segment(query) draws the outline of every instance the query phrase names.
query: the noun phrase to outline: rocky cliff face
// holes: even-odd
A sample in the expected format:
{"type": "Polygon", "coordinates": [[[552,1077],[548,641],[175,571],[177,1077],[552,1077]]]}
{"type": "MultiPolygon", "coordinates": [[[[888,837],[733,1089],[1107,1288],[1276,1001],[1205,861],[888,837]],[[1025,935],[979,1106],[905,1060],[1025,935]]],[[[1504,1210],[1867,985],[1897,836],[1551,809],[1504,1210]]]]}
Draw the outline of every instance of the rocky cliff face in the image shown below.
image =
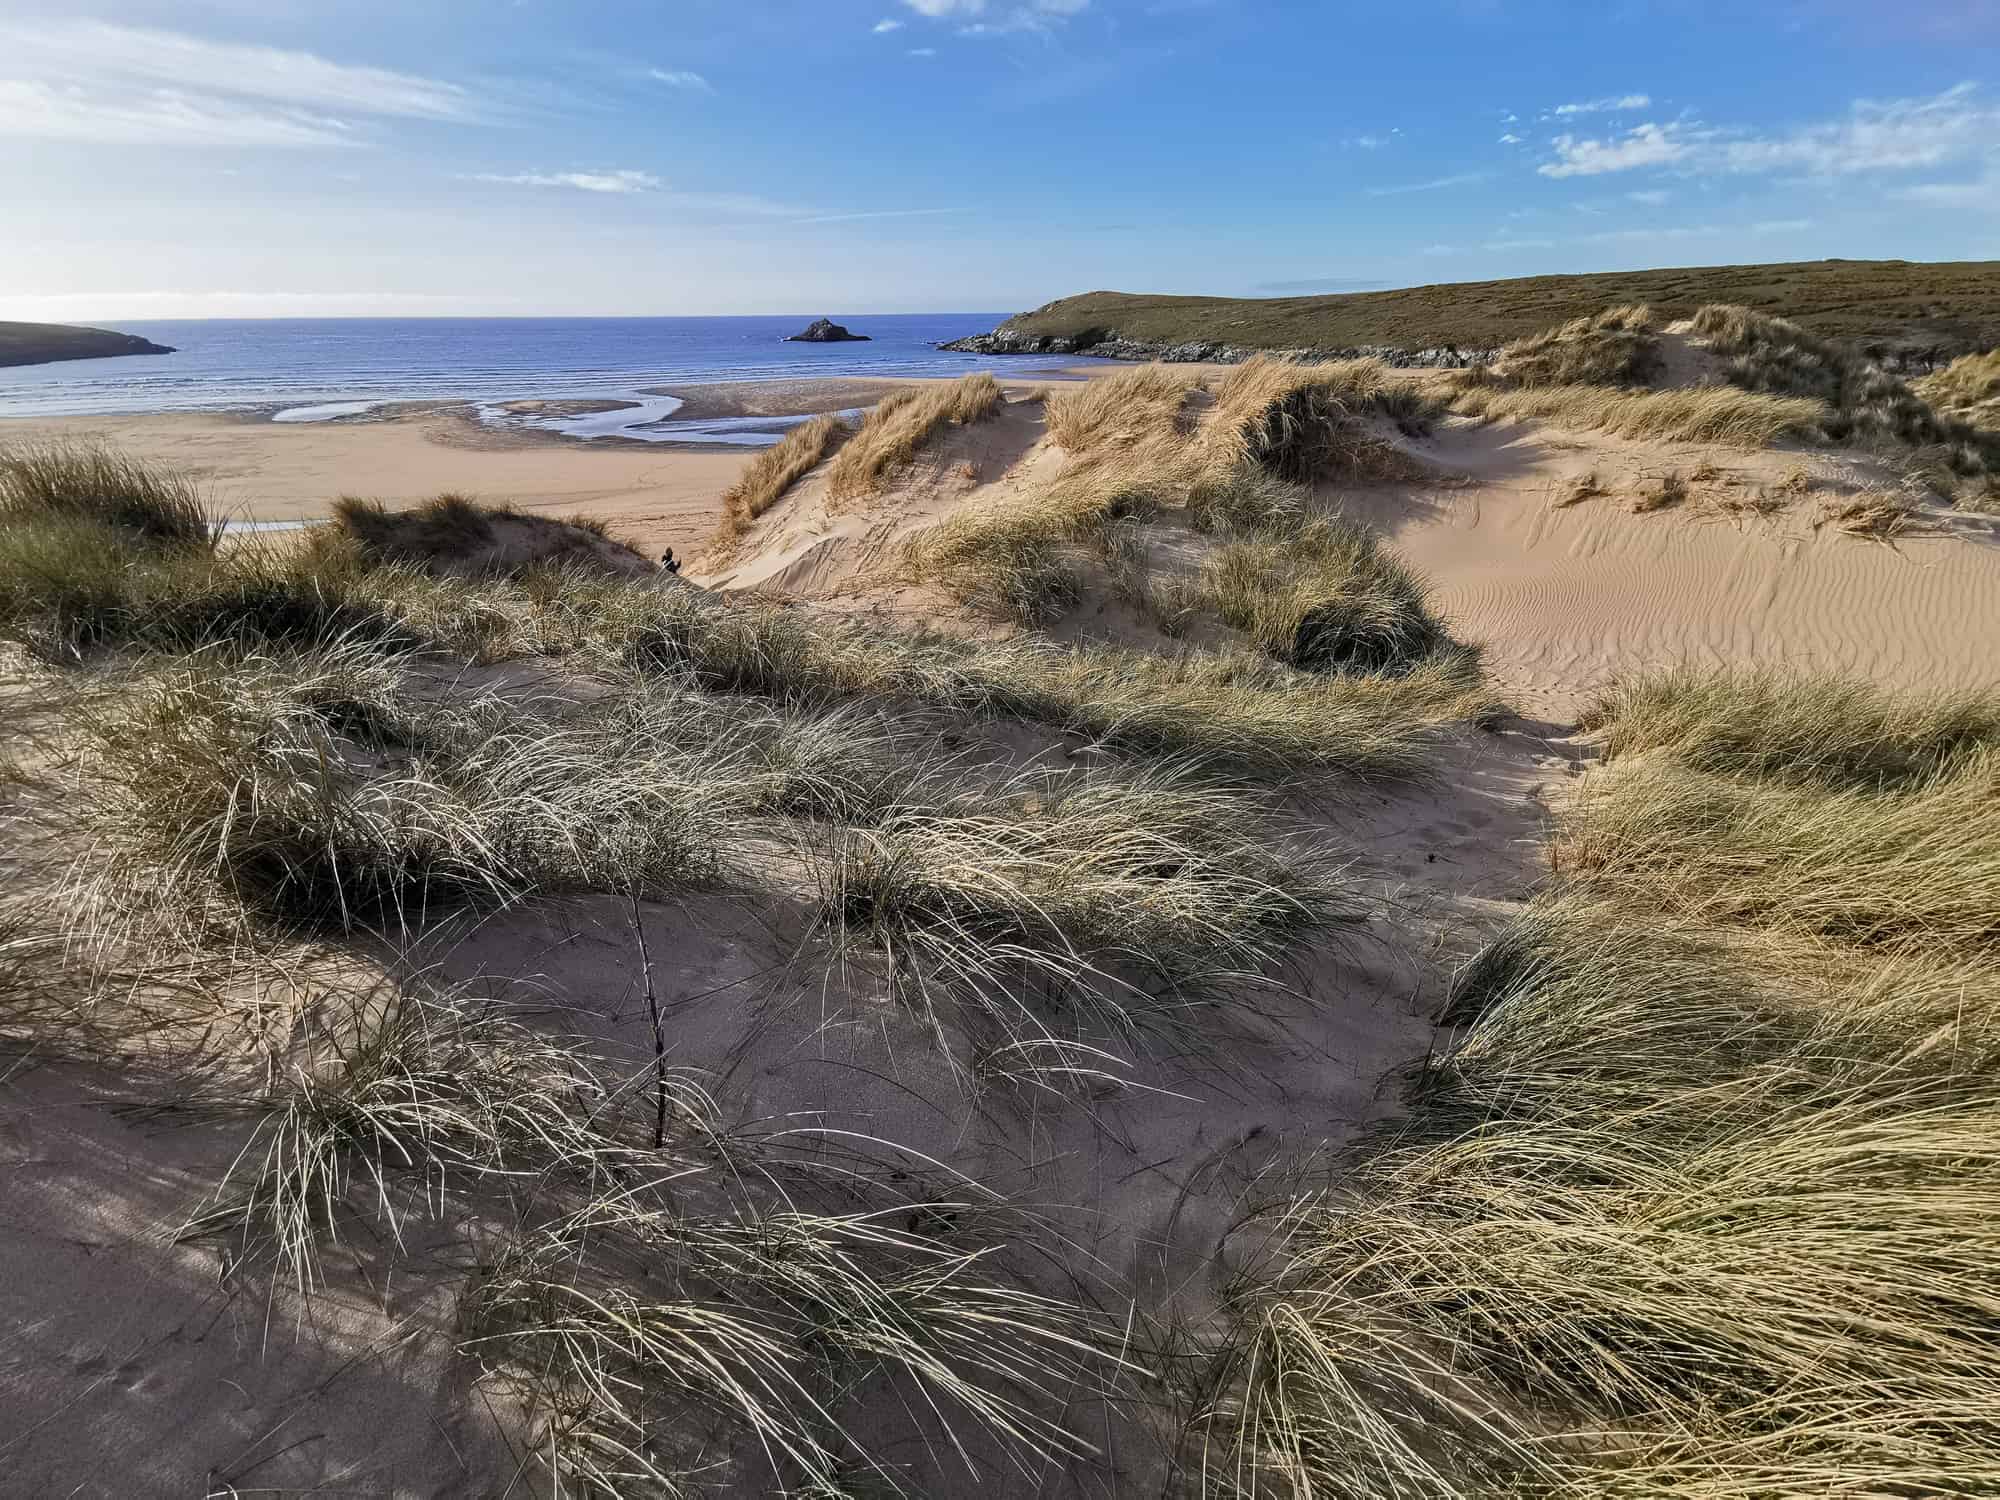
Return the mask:
{"type": "Polygon", "coordinates": [[[170,354],[176,350],[134,335],[87,327],[11,322],[0,322],[0,366],[16,366],[80,359],[152,354],[170,354]]]}
{"type": "Polygon", "coordinates": [[[1094,331],[1073,336],[1028,335],[1003,325],[993,332],[939,344],[941,350],[987,355],[1074,355],[1142,362],[1235,364],[1262,354],[1319,360],[1371,357],[1398,368],[1441,368],[1489,362],[1495,351],[1446,347],[1411,350],[1392,346],[1368,345],[1335,349],[1259,349],[1219,342],[1200,341],[1169,345],[1124,338],[1113,331],[1094,331]]]}
{"type": "Polygon", "coordinates": [[[800,333],[788,337],[787,342],[809,342],[820,343],[870,341],[870,336],[855,334],[845,327],[820,317],[800,333]]]}

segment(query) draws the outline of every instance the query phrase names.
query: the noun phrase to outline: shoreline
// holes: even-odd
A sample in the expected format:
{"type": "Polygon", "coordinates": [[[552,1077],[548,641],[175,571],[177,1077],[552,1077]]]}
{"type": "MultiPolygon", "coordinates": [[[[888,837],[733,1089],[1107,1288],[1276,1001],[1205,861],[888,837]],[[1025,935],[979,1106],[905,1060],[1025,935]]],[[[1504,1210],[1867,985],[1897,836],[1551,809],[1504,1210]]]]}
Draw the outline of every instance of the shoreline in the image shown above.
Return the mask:
{"type": "MultiPolygon", "coordinates": [[[[669,547],[688,555],[710,543],[720,511],[720,497],[761,447],[743,442],[652,442],[618,436],[582,438],[535,427],[481,423],[475,401],[390,402],[332,420],[274,422],[275,405],[239,410],[0,418],[0,446],[99,442],[142,460],[187,474],[199,483],[220,515],[239,523],[310,522],[325,518],[335,500],[351,495],[403,506],[452,492],[551,515],[587,514],[601,520],[650,557],[669,547]]],[[[669,420],[696,422],[797,418],[873,404],[892,388],[929,383],[928,378],[838,378],[666,387],[619,398],[550,399],[530,411],[565,409],[581,414],[621,410],[651,396],[681,399],[669,420]]],[[[1012,390],[1079,375],[1003,379],[1012,390]]]]}

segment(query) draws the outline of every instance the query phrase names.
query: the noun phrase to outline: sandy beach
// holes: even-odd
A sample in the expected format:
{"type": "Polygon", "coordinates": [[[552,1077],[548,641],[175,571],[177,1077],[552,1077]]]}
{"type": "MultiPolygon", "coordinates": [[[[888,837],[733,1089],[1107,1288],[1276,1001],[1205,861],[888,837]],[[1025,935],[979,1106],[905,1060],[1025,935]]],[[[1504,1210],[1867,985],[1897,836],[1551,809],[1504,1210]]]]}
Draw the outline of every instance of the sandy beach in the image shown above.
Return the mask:
{"type": "MultiPolygon", "coordinates": [[[[713,530],[719,497],[756,450],[742,445],[664,444],[612,438],[576,439],[554,433],[481,425],[463,402],[401,404],[339,421],[277,423],[260,414],[170,413],[0,420],[0,445],[96,441],[196,478],[210,490],[215,507],[234,521],[276,522],[317,520],[341,496],[372,498],[396,507],[450,492],[548,514],[588,513],[608,523],[650,556],[671,546],[684,554],[706,542],[713,530]]],[[[911,380],[844,379],[756,382],[658,389],[683,401],[676,420],[795,416],[872,405],[885,392],[911,380]]],[[[1009,371],[1011,385],[1031,385],[1055,372],[1040,369],[1009,371]]]]}

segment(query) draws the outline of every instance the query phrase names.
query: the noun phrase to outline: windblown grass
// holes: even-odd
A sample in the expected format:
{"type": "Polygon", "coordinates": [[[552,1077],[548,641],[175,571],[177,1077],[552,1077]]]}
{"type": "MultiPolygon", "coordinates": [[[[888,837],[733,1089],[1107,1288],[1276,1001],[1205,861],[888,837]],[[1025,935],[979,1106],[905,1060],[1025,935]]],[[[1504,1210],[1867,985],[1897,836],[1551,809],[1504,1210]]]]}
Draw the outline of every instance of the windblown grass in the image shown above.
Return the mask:
{"type": "Polygon", "coordinates": [[[2000,429],[2000,349],[1962,356],[1945,368],[1914,383],[1913,391],[1936,410],[1989,431],[2000,429]]]}
{"type": "Polygon", "coordinates": [[[1493,366],[1496,372],[1520,387],[1583,385],[1645,387],[1661,370],[1658,338],[1650,309],[1642,305],[1613,307],[1593,316],[1579,317],[1539,334],[1510,343],[1500,351],[1493,366]]]}
{"type": "Polygon", "coordinates": [[[1377,360],[1358,360],[1321,364],[1302,364],[1261,356],[1231,368],[1217,385],[1215,400],[1195,436],[1195,450],[1207,469],[1230,470],[1249,463],[1259,465],[1281,478],[1305,484],[1327,479],[1389,479],[1413,477],[1423,471],[1420,462],[1368,429],[1363,417],[1387,419],[1413,433],[1426,430],[1435,408],[1414,383],[1391,375],[1377,360]]]}
{"type": "Polygon", "coordinates": [[[1739,306],[1709,305],[1695,313],[1693,329],[1725,363],[1723,373],[1731,383],[1746,390],[1817,399],[1830,409],[1820,425],[1827,438],[1842,443],[1871,442],[1935,448],[1956,456],[1954,466],[1961,475],[1978,475],[2000,464],[2000,443],[1957,417],[1942,416],[1904,381],[1850,347],[1812,335],[1793,323],[1739,306]]]}
{"type": "Polygon", "coordinates": [[[221,530],[196,483],[184,477],[132,460],[102,447],[59,444],[0,450],[0,528],[11,532],[40,523],[70,523],[73,535],[94,525],[157,547],[210,548],[221,530]]]}
{"type": "Polygon", "coordinates": [[[376,502],[344,497],[333,504],[332,529],[345,535],[368,562],[401,564],[421,571],[466,575],[518,573],[532,567],[595,567],[628,577],[652,572],[652,565],[633,548],[611,536],[607,526],[592,518],[550,518],[510,507],[481,504],[456,494],[443,494],[419,506],[393,511],[376,502]]]}
{"type": "Polygon", "coordinates": [[[1173,436],[1186,410],[1190,394],[1198,388],[1198,379],[1181,368],[1149,363],[1048,391],[1044,405],[1048,435],[1053,442],[1074,454],[1108,446],[1124,448],[1173,436]]]}
{"type": "Polygon", "coordinates": [[[1220,1380],[1226,1395],[1204,1414],[1211,1474],[1237,1493],[1471,1496],[1667,1495],[1693,1500],[1785,1494],[1978,1494],[2000,1474],[2000,1431],[1978,1414],[2000,1397],[1988,1263],[2000,1247],[2000,1024],[2000,843],[1990,702],[1907,701],[1818,679],[1680,674],[1616,688],[1600,706],[1618,763],[1586,785],[1557,845],[1564,886],[1542,899],[1463,976],[1454,1018],[1477,1019],[1461,1042],[1422,1073],[1418,1112],[1400,1139],[1366,1149],[1335,1195],[1294,1204],[1220,1380]]]}
{"type": "MultiPolygon", "coordinates": [[[[1433,658],[1461,651],[1432,611],[1422,581],[1384,548],[1374,534],[1338,519],[1312,518],[1287,531],[1225,542],[1207,561],[1186,601],[1204,609],[1245,634],[1264,652],[1301,670],[1401,673],[1433,658]]],[[[1469,652],[1464,663],[1475,676],[1469,652]]]]}
{"type": "Polygon", "coordinates": [[[1640,392],[1587,384],[1523,389],[1501,387],[1488,378],[1461,377],[1452,384],[1454,408],[1480,419],[1536,419],[1579,428],[1605,431],[1621,437],[1713,442],[1746,448],[1764,447],[1785,436],[1818,432],[1828,414],[1822,402],[1807,398],[1769,395],[1720,386],[1640,392]]]}
{"type": "Polygon", "coordinates": [[[1354,919],[1355,910],[1327,850],[1278,839],[1254,800],[1210,781],[1195,766],[1167,764],[1129,775],[1027,776],[993,794],[932,807],[895,807],[873,826],[841,830],[814,855],[823,919],[845,948],[881,951],[901,988],[937,1027],[941,991],[971,1003],[974,1033],[987,1050],[1013,1050],[1071,1040],[1046,1019],[1053,1008],[1080,1013],[1094,1035],[1124,1037],[1145,1029],[1148,1015],[1184,1018],[1187,999],[1236,983],[1257,983],[1280,961],[1290,941],[1354,919]]]}
{"type": "Polygon", "coordinates": [[[722,497],[723,514],[718,527],[717,544],[727,546],[749,528],[750,524],[777,503],[799,479],[815,468],[851,430],[839,417],[823,415],[791,428],[777,444],[758,453],[722,497]]]}
{"type": "Polygon", "coordinates": [[[1583,712],[1581,728],[1605,728],[1605,754],[1614,759],[1663,750],[1694,770],[1854,789],[1908,788],[1952,772],[1986,749],[2000,749],[2000,702],[1977,691],[1895,692],[1836,676],[1760,669],[1714,672],[1685,667],[1619,681],[1598,696],[1583,712]]]}
{"type": "Polygon", "coordinates": [[[718,874],[727,837],[724,811],[743,797],[741,749],[710,716],[690,735],[665,701],[650,723],[542,722],[493,699],[403,719],[365,684],[373,663],[334,660],[291,669],[256,661],[238,666],[213,653],[168,668],[125,709],[96,726],[91,783],[106,847],[188,896],[209,889],[299,930],[410,929],[465,907],[497,906],[552,890],[657,891],[704,883],[718,874]]]}
{"type": "Polygon", "coordinates": [[[893,391],[873,408],[827,469],[829,496],[837,501],[875,492],[886,473],[910,463],[917,452],[947,425],[968,425],[991,417],[1003,405],[1003,392],[994,377],[983,373],[925,387],[893,391]]]}

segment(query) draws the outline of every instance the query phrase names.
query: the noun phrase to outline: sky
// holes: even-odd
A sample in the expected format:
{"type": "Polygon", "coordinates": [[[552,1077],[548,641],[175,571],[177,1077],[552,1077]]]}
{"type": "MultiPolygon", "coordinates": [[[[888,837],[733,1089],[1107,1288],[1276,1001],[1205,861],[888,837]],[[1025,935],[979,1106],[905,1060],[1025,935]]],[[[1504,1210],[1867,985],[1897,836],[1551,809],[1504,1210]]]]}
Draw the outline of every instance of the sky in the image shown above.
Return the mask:
{"type": "Polygon", "coordinates": [[[0,0],[0,317],[91,322],[182,317],[759,314],[1014,311],[1090,288],[1268,297],[1574,271],[1845,257],[1932,260],[2000,257],[2000,0],[1365,0],[342,0],[0,0]]]}

